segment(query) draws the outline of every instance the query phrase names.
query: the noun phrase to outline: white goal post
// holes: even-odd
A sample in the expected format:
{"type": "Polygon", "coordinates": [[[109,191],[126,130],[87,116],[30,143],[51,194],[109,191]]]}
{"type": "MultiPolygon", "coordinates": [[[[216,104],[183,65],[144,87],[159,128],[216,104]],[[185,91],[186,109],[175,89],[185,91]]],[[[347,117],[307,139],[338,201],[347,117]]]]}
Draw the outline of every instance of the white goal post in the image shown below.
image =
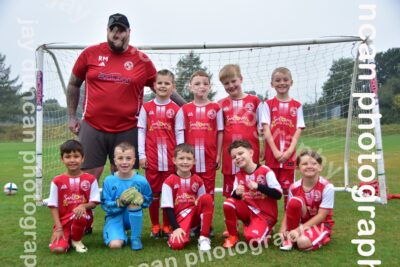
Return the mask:
{"type": "MultiPolygon", "coordinates": [[[[359,46],[363,43],[360,37],[337,37],[256,43],[222,44],[150,45],[137,46],[149,56],[158,69],[166,68],[178,73],[177,63],[191,52],[200,58],[202,65],[212,76],[212,88],[216,93],[215,101],[225,96],[225,92],[218,79],[218,72],[226,64],[239,64],[242,70],[244,90],[255,94],[262,98],[271,98],[276,94],[270,84],[272,70],[283,65],[291,70],[294,82],[289,94],[303,104],[306,126],[297,147],[298,152],[304,148],[311,148],[322,154],[324,161],[324,170],[322,174],[333,182],[337,191],[352,191],[353,186],[359,184],[359,170],[358,155],[365,153],[358,144],[361,131],[359,125],[367,122],[362,114],[380,114],[376,96],[375,107],[369,111],[362,110],[356,105],[358,100],[353,97],[354,93],[372,92],[373,82],[358,79],[360,74],[358,58],[359,46]]],[[[65,170],[59,160],[59,146],[63,141],[75,137],[68,131],[66,101],[66,88],[73,65],[79,54],[88,45],[58,44],[45,44],[38,47],[36,52],[37,72],[36,103],[37,107],[36,118],[36,183],[37,187],[36,198],[38,203],[48,196],[51,179],[65,170]]],[[[375,179],[379,181],[380,195],[376,202],[387,203],[380,121],[379,116],[374,116],[374,129],[369,131],[376,139],[374,150],[381,157],[376,161],[368,163],[378,170],[375,179]]],[[[179,77],[187,81],[189,77],[179,77]]],[[[81,109],[82,103],[77,108],[81,109]]],[[[146,89],[147,94],[151,91],[146,89]]]]}

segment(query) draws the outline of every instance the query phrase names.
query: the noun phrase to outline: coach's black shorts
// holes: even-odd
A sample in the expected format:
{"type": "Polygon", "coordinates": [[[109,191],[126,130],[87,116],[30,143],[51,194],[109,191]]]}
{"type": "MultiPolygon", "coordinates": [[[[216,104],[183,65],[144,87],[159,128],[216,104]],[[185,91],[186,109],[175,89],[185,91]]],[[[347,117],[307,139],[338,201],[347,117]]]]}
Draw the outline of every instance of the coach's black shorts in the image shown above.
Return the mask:
{"type": "Polygon", "coordinates": [[[84,148],[84,161],[81,167],[83,169],[90,169],[100,167],[106,165],[107,155],[111,164],[114,165],[114,149],[116,145],[120,143],[125,141],[131,144],[135,147],[136,155],[136,159],[134,167],[136,170],[138,167],[138,131],[137,127],[135,127],[126,131],[118,133],[109,133],[97,130],[83,120],[82,120],[80,125],[79,138],[84,148]]]}

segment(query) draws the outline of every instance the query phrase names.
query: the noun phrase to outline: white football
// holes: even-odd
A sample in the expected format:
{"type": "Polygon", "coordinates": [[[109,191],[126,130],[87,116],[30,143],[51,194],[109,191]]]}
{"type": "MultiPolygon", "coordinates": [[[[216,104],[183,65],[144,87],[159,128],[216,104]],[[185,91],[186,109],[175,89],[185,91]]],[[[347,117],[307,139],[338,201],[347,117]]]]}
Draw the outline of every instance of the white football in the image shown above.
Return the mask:
{"type": "Polygon", "coordinates": [[[4,193],[7,195],[15,195],[17,193],[18,189],[16,184],[10,182],[5,185],[3,189],[4,189],[4,193]]]}

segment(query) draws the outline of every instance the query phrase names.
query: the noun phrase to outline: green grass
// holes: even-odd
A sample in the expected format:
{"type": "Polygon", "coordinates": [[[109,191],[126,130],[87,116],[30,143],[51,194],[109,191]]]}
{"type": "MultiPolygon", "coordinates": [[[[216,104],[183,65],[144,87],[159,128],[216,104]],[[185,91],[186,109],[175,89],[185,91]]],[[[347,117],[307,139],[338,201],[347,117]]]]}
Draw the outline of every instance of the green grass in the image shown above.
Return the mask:
{"type": "MultiPolygon", "coordinates": [[[[332,241],[329,245],[315,252],[307,253],[296,251],[285,253],[279,251],[273,244],[258,255],[259,251],[250,251],[247,247],[247,253],[231,255],[225,250],[226,257],[218,259],[223,250],[215,250],[211,257],[211,262],[205,255],[203,264],[199,259],[197,266],[285,266],[357,266],[357,260],[368,259],[380,259],[384,266],[398,266],[398,250],[397,246],[399,235],[397,230],[400,219],[400,200],[391,200],[387,206],[375,205],[376,216],[373,220],[376,225],[376,231],[371,238],[375,240],[375,255],[365,258],[358,255],[356,246],[351,243],[351,239],[357,239],[357,222],[361,219],[370,219],[368,213],[361,213],[356,209],[360,204],[353,201],[348,193],[336,193],[334,216],[335,224],[332,241]]],[[[89,252],[83,255],[72,251],[64,255],[52,255],[48,249],[48,245],[51,234],[52,222],[49,209],[45,207],[37,207],[35,215],[35,229],[30,230],[36,232],[36,250],[33,254],[37,256],[37,266],[138,266],[142,263],[147,263],[151,266],[166,266],[165,259],[175,257],[179,266],[186,266],[185,257],[199,256],[196,240],[192,240],[189,246],[181,251],[173,251],[169,249],[164,239],[154,240],[149,238],[149,224],[148,213],[146,210],[143,234],[144,251],[134,252],[127,247],[121,250],[112,251],[104,246],[102,238],[102,232],[104,212],[98,206],[95,211],[94,234],[84,237],[84,243],[89,247],[89,252]],[[153,262],[160,259],[162,262],[153,262]]],[[[0,214],[1,236],[0,249],[2,256],[1,266],[22,266],[23,262],[19,257],[24,254],[24,242],[33,241],[29,235],[24,235],[24,230],[19,227],[20,219],[27,216],[24,212],[24,198],[30,194],[23,190],[23,182],[31,178],[22,175],[30,172],[25,168],[20,151],[34,151],[34,145],[15,142],[9,143],[0,143],[0,161],[2,165],[0,176],[0,185],[13,181],[19,186],[18,195],[10,197],[0,194],[0,214]]],[[[399,135],[384,136],[383,140],[384,146],[386,174],[389,192],[400,193],[399,179],[400,171],[398,164],[400,157],[399,135]]],[[[222,209],[222,196],[217,194],[214,224],[217,235],[212,240],[213,247],[222,245],[223,239],[220,235],[224,228],[222,209]]],[[[311,140],[304,140],[305,144],[314,146],[311,140]]],[[[283,205],[280,201],[280,212],[283,205]]]]}

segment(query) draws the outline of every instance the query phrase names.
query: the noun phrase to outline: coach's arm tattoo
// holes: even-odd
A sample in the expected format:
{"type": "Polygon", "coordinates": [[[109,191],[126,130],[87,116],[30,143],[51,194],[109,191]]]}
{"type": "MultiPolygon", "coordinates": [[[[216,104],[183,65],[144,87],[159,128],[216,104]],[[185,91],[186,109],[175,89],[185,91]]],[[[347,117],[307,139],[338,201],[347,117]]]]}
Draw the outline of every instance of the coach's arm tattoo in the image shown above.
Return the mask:
{"type": "Polygon", "coordinates": [[[69,128],[74,134],[78,134],[80,127],[79,121],[76,114],[80,96],[80,88],[83,82],[84,81],[77,77],[73,74],[72,73],[67,87],[67,104],[68,110],[69,124],[69,128]]]}

